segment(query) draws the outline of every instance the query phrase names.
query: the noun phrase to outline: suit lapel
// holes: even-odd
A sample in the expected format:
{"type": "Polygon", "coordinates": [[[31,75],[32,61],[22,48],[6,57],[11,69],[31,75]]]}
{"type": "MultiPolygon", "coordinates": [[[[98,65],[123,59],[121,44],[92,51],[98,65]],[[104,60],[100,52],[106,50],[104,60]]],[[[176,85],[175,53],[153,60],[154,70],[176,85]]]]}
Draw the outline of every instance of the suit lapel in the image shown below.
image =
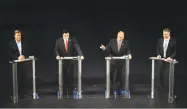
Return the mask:
{"type": "Polygon", "coordinates": [[[72,43],[70,38],[69,37],[68,44],[68,52],[71,47],[72,43]]]}
{"type": "Polygon", "coordinates": [[[19,51],[16,41],[14,39],[13,43],[15,48],[15,51],[19,53],[20,55],[19,51]]]}
{"type": "Polygon", "coordinates": [[[25,52],[24,54],[25,50],[24,52],[25,48],[24,50],[25,46],[25,45],[24,41],[21,41],[21,52],[24,56],[25,52]]]}
{"type": "Polygon", "coordinates": [[[116,39],[114,44],[117,46],[115,47],[117,52],[118,52],[118,43],[117,39],[116,39]]]}
{"type": "Polygon", "coordinates": [[[163,51],[164,47],[163,46],[164,42],[164,38],[162,38],[161,41],[161,49],[164,54],[164,49],[163,51]]]}
{"type": "Polygon", "coordinates": [[[63,43],[60,44],[62,47],[64,51],[65,53],[66,51],[66,50],[65,46],[66,48],[65,43],[63,37],[61,37],[61,42],[63,43]]]}
{"type": "Polygon", "coordinates": [[[167,49],[170,47],[172,39],[170,38],[169,40],[167,49]]]}

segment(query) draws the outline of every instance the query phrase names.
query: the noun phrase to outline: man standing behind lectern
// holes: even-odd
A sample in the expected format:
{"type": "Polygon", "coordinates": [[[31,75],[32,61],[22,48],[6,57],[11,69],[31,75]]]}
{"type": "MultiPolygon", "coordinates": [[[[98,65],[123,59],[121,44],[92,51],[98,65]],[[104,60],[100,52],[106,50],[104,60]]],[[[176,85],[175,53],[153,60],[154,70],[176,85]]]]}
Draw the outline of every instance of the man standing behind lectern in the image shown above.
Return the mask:
{"type": "MultiPolygon", "coordinates": [[[[172,60],[176,58],[176,41],[172,38],[170,36],[170,32],[169,28],[167,28],[163,30],[163,38],[161,38],[158,40],[157,51],[157,57],[160,58],[164,58],[168,60],[172,60]]],[[[160,74],[160,82],[159,82],[162,89],[167,90],[168,90],[169,74],[169,63],[165,62],[161,62],[160,67],[159,76],[160,74]]]]}
{"type": "MultiPolygon", "coordinates": [[[[22,40],[22,34],[20,30],[15,30],[14,33],[14,37],[15,39],[11,41],[10,40],[9,47],[9,60],[25,60],[23,59],[28,58],[28,47],[26,42],[22,40]]],[[[18,63],[17,68],[17,73],[18,77],[17,75],[18,81],[18,91],[19,97],[25,97],[23,96],[28,94],[28,92],[26,90],[26,63],[24,62],[20,62],[22,63],[18,63]]]]}
{"type": "MultiPolygon", "coordinates": [[[[100,48],[104,50],[109,52],[110,54],[110,56],[112,56],[116,57],[121,56],[128,55],[129,59],[133,58],[131,56],[131,52],[129,44],[130,43],[126,40],[124,40],[124,33],[123,31],[119,31],[117,34],[117,38],[115,39],[110,40],[109,44],[105,46],[103,45],[100,46],[100,48]]],[[[118,88],[120,88],[121,92],[120,91],[121,95],[125,95],[125,88],[124,90],[125,84],[125,76],[123,72],[124,72],[124,68],[125,66],[124,62],[126,61],[122,60],[112,60],[111,63],[111,73],[109,74],[111,74],[110,78],[111,76],[111,81],[113,85],[114,95],[116,95],[119,90],[117,91],[118,88]],[[119,82],[120,83],[120,87],[117,87],[117,83],[119,82]]]]}
{"type": "MultiPolygon", "coordinates": [[[[64,29],[62,34],[62,38],[61,36],[60,38],[56,40],[55,49],[56,57],[57,61],[60,57],[71,57],[79,55],[83,60],[83,54],[78,43],[74,37],[70,37],[70,34],[68,30],[66,29],[64,29]]],[[[72,94],[72,92],[74,88],[73,83],[73,62],[70,60],[63,60],[63,77],[65,90],[64,91],[66,90],[68,93],[68,94],[72,94]]]]}

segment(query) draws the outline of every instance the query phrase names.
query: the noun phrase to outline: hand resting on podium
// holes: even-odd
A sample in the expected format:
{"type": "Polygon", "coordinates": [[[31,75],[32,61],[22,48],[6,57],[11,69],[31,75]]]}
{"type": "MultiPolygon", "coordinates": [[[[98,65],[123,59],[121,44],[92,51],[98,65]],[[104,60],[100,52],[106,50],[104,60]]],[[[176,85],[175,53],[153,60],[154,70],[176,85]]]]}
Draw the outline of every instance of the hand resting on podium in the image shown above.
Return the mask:
{"type": "Polygon", "coordinates": [[[56,56],[56,59],[59,60],[60,58],[60,56],[56,56]]]}
{"type": "Polygon", "coordinates": [[[128,56],[129,59],[132,59],[132,57],[130,53],[128,56]]]}
{"type": "Polygon", "coordinates": [[[18,58],[18,60],[24,60],[25,59],[24,55],[20,55],[18,58]]]}

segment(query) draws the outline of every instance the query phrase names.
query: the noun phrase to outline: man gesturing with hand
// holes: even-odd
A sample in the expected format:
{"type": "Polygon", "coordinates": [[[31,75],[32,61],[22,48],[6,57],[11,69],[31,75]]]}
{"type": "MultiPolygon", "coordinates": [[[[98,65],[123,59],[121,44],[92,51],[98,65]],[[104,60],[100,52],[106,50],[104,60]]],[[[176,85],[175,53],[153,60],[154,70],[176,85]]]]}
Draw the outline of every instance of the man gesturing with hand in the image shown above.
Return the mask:
{"type": "MultiPolygon", "coordinates": [[[[117,34],[117,38],[113,39],[111,39],[109,43],[107,44],[109,45],[103,46],[105,45],[101,44],[100,48],[105,51],[109,52],[110,56],[112,56],[116,57],[121,56],[128,55],[129,59],[131,59],[132,58],[129,43],[127,40],[124,40],[124,33],[123,31],[119,31],[117,34]]],[[[111,73],[110,71],[111,76],[109,77],[111,77],[111,81],[113,85],[114,94],[117,94],[120,89],[121,96],[122,95],[125,96],[125,88],[124,90],[125,84],[125,76],[123,72],[125,64],[124,66],[124,60],[111,60],[111,73]],[[119,86],[117,85],[118,81],[120,85],[119,86]],[[117,90],[118,88],[119,90],[117,90]]]]}

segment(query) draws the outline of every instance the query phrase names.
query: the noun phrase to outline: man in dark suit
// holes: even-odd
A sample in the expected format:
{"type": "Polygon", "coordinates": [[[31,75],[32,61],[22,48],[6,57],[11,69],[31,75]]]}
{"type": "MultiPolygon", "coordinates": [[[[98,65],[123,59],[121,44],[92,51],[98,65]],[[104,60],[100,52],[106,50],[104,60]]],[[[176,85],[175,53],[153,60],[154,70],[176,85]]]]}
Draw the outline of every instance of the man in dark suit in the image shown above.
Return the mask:
{"type": "MultiPolygon", "coordinates": [[[[77,56],[77,55],[81,56],[82,60],[84,58],[83,55],[83,54],[78,43],[74,37],[70,37],[70,34],[68,30],[64,29],[62,34],[62,38],[61,36],[60,38],[56,40],[55,51],[57,61],[60,57],[70,57],[77,56]]],[[[73,94],[72,93],[74,87],[73,86],[73,62],[69,60],[63,60],[63,74],[64,86],[66,89],[64,90],[68,91],[69,94],[73,94]]]]}
{"type": "MultiPolygon", "coordinates": [[[[20,30],[15,30],[14,35],[15,39],[11,41],[10,40],[9,47],[9,58],[11,61],[14,60],[23,60],[28,57],[28,47],[26,43],[26,41],[25,43],[22,39],[22,35],[20,30]]],[[[18,72],[17,70],[18,75],[17,73],[18,77],[17,75],[18,79],[18,92],[20,96],[21,97],[22,97],[26,94],[27,94],[25,85],[26,81],[26,65],[25,65],[26,63],[24,62],[20,62],[22,63],[18,63],[17,68],[18,72]]]]}
{"type": "MultiPolygon", "coordinates": [[[[160,58],[164,58],[168,60],[172,60],[176,58],[176,41],[172,38],[170,36],[170,30],[167,28],[163,30],[163,38],[161,38],[158,40],[157,51],[157,57],[160,58]]],[[[169,78],[168,79],[169,75],[169,63],[165,62],[161,62],[160,67],[160,71],[158,75],[160,75],[160,80],[159,84],[160,84],[162,89],[164,89],[168,90],[168,86],[169,82],[168,84],[169,78]]]]}
{"type": "MultiPolygon", "coordinates": [[[[99,47],[104,50],[109,52],[110,54],[110,56],[121,56],[128,55],[131,60],[132,56],[131,58],[131,52],[129,44],[130,43],[126,40],[124,40],[124,33],[123,31],[119,31],[117,35],[117,39],[114,39],[110,40],[109,44],[105,47],[106,46],[102,45],[99,47]]],[[[124,90],[125,82],[125,76],[123,72],[124,72],[124,67],[125,65],[124,60],[112,60],[111,63],[111,81],[113,85],[114,93],[115,94],[117,93],[116,89],[120,87],[117,87],[117,82],[119,82],[120,83],[121,95],[124,95],[125,93],[125,88],[124,90]]]]}

